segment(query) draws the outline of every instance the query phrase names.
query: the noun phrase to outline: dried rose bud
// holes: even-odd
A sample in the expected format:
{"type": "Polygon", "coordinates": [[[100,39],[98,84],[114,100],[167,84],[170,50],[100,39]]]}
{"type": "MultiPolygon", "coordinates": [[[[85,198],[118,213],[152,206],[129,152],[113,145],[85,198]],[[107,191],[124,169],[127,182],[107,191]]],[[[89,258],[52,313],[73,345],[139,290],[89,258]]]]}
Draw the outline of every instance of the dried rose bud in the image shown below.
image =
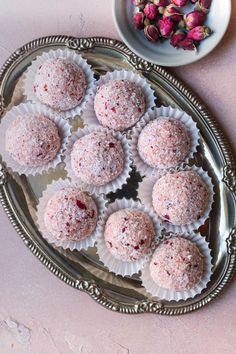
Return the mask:
{"type": "Polygon", "coordinates": [[[211,5],[212,0],[198,0],[196,4],[195,9],[198,10],[205,12],[203,13],[208,13],[211,5]]]}
{"type": "Polygon", "coordinates": [[[204,39],[210,35],[211,33],[211,31],[209,27],[205,26],[197,26],[188,32],[187,37],[195,41],[200,41],[204,39]]]}
{"type": "Polygon", "coordinates": [[[182,7],[186,5],[188,1],[189,0],[171,0],[171,3],[179,7],[182,7]]]}
{"type": "Polygon", "coordinates": [[[147,18],[151,20],[155,20],[157,16],[158,12],[158,7],[155,5],[151,3],[150,3],[146,4],[146,5],[144,9],[144,12],[147,18]]]}
{"type": "Polygon", "coordinates": [[[186,33],[182,30],[178,30],[172,35],[170,43],[173,47],[177,47],[178,43],[182,41],[186,38],[186,33]]]}
{"type": "Polygon", "coordinates": [[[138,12],[134,14],[133,18],[133,22],[135,29],[143,29],[144,27],[144,23],[145,17],[144,13],[140,12],[138,12]]]}
{"type": "Polygon", "coordinates": [[[200,25],[204,22],[206,18],[206,14],[204,12],[196,10],[195,10],[191,12],[185,15],[184,14],[184,18],[186,25],[187,29],[192,29],[200,25]]]}
{"type": "Polygon", "coordinates": [[[165,8],[163,14],[163,18],[170,17],[173,21],[178,22],[182,20],[183,19],[183,15],[180,10],[177,9],[175,5],[171,4],[165,8]]]}
{"type": "Polygon", "coordinates": [[[147,39],[152,42],[157,42],[159,38],[159,32],[156,26],[154,25],[149,25],[144,28],[144,34],[147,39]]]}
{"type": "Polygon", "coordinates": [[[204,8],[209,9],[211,5],[212,1],[213,0],[198,0],[198,1],[204,8]]]}
{"type": "Polygon", "coordinates": [[[166,7],[169,3],[169,1],[167,0],[152,0],[152,4],[153,3],[158,7],[166,7]]]}
{"type": "Polygon", "coordinates": [[[162,37],[166,38],[170,37],[173,31],[174,25],[174,23],[170,17],[168,17],[160,19],[159,23],[159,27],[160,33],[162,37]]]}
{"type": "Polygon", "coordinates": [[[186,50],[196,50],[196,47],[192,39],[186,38],[185,39],[178,43],[177,48],[180,48],[186,50]]]}
{"type": "Polygon", "coordinates": [[[199,0],[189,0],[192,2],[190,3],[194,3],[193,4],[197,2],[199,0]]]}

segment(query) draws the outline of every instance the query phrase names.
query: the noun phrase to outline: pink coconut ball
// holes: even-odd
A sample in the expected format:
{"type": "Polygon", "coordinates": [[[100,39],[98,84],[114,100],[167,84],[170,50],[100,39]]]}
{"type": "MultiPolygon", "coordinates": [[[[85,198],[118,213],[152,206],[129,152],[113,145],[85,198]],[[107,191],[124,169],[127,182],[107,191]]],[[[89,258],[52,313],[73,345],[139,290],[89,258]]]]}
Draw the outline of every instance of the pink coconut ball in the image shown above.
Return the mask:
{"type": "Polygon", "coordinates": [[[151,278],[160,287],[176,291],[185,291],[193,288],[202,278],[204,270],[204,258],[195,244],[189,240],[179,237],[172,237],[171,239],[163,241],[157,248],[154,253],[149,266],[151,278]]]}
{"type": "Polygon", "coordinates": [[[178,119],[170,117],[161,117],[148,123],[141,132],[138,139],[138,152],[143,161],[152,167],[161,169],[175,167],[183,161],[190,151],[190,136],[184,124],[178,119]]]}
{"type": "Polygon", "coordinates": [[[198,174],[197,172],[193,171],[179,171],[181,172],[169,173],[158,179],[154,186],[152,196],[153,207],[158,215],[164,220],[175,225],[184,225],[192,223],[199,220],[209,205],[210,201],[210,193],[207,185],[198,174]]]}
{"type": "Polygon", "coordinates": [[[53,109],[60,111],[65,111],[78,106],[84,97],[87,85],[86,80],[86,76],[82,69],[77,64],[65,59],[59,58],[57,59],[48,59],[38,68],[34,82],[34,92],[38,99],[44,104],[49,106],[53,109]]]}
{"type": "Polygon", "coordinates": [[[73,187],[67,187],[69,188],[64,188],[56,192],[48,202],[44,214],[44,220],[45,226],[49,234],[55,239],[63,241],[79,241],[91,235],[96,228],[98,216],[97,206],[91,196],[77,188],[73,187]]]}
{"type": "Polygon", "coordinates": [[[57,126],[54,122],[44,115],[30,115],[26,117],[19,116],[12,122],[6,131],[5,140],[5,144],[6,150],[13,159],[22,166],[41,166],[47,164],[55,158],[61,146],[61,138],[60,138],[57,126]]]}
{"type": "Polygon", "coordinates": [[[109,128],[119,131],[122,131],[132,126],[139,121],[139,120],[143,115],[145,111],[146,106],[145,99],[145,95],[141,87],[139,87],[136,83],[126,80],[111,80],[104,84],[99,87],[95,96],[94,107],[97,118],[102,125],[109,128]]]}
{"type": "Polygon", "coordinates": [[[122,173],[124,166],[124,151],[121,142],[114,137],[111,133],[105,132],[92,132],[80,138],[74,143],[71,155],[71,166],[75,175],[85,183],[97,186],[102,186],[114,180],[122,173]]]}
{"type": "Polygon", "coordinates": [[[126,208],[128,209],[122,209],[110,215],[105,226],[104,236],[107,248],[116,259],[126,262],[132,262],[138,260],[147,254],[155,235],[154,225],[150,217],[143,211],[136,209],[126,208]]]}

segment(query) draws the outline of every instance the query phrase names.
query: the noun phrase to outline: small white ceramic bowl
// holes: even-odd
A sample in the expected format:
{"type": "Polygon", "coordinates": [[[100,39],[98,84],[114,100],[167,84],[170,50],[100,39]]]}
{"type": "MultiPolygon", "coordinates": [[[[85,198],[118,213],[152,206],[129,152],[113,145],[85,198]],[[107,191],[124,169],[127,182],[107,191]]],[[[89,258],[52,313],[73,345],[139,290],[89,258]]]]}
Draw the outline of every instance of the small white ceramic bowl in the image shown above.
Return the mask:
{"type": "MultiPolygon", "coordinates": [[[[217,45],[220,42],[226,31],[229,23],[231,12],[231,0],[212,0],[212,4],[205,24],[211,28],[213,32],[211,36],[202,41],[199,46],[197,52],[193,51],[185,51],[181,49],[176,49],[171,46],[168,39],[164,42],[150,43],[145,37],[142,31],[136,30],[133,25],[133,19],[134,7],[131,0],[113,0],[113,17],[119,34],[124,42],[131,50],[144,59],[155,64],[166,66],[179,66],[192,63],[202,58],[211,52],[217,45]]],[[[195,7],[191,4],[185,7],[185,12],[190,12],[195,7]]]]}

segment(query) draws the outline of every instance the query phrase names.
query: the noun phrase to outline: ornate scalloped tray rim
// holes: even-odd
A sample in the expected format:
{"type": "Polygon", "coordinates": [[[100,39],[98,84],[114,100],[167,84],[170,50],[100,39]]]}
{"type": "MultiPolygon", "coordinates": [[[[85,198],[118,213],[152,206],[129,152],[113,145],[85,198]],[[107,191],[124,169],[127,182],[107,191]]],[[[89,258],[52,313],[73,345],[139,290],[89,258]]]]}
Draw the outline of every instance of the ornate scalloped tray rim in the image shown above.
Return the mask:
{"type": "MultiPolygon", "coordinates": [[[[114,301],[110,295],[92,280],[83,279],[79,280],[71,271],[71,274],[63,269],[63,265],[58,265],[53,254],[46,254],[37,242],[33,240],[29,232],[17,213],[11,200],[8,188],[8,173],[4,165],[0,163],[0,200],[5,211],[13,226],[26,245],[41,262],[54,274],[70,286],[87,293],[96,301],[105,307],[111,310],[127,314],[144,313],[148,312],[153,313],[169,315],[176,315],[188,313],[202,307],[221,294],[232,278],[236,268],[236,226],[232,229],[226,240],[228,251],[228,256],[227,263],[220,281],[211,292],[194,303],[189,305],[179,305],[175,308],[166,306],[162,302],[150,301],[138,301],[133,305],[114,301]]],[[[164,79],[183,95],[188,99],[189,103],[207,122],[210,128],[218,140],[225,163],[223,172],[224,174],[223,180],[236,200],[236,179],[234,159],[229,146],[222,132],[218,129],[217,125],[204,105],[185,85],[162,67],[152,64],[140,58],[136,55],[124,44],[118,40],[100,37],[84,38],[78,38],[60,35],[44,37],[32,41],[18,49],[9,57],[0,70],[0,117],[4,112],[4,101],[3,92],[4,82],[10,72],[20,61],[37,48],[53,45],[64,45],[72,49],[80,51],[85,51],[95,47],[100,47],[111,48],[125,55],[128,61],[137,70],[141,70],[144,72],[155,72],[164,79]]]]}

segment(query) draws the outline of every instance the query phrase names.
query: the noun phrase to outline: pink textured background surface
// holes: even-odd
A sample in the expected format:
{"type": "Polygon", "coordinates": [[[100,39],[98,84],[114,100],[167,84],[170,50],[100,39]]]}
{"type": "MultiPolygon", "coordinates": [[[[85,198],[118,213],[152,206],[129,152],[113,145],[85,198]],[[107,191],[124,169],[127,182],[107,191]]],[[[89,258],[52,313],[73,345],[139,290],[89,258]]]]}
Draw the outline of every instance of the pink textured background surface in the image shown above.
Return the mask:
{"type": "MultiPolygon", "coordinates": [[[[28,250],[17,235],[0,207],[0,228],[1,232],[0,267],[0,353],[67,354],[75,353],[116,354],[171,354],[175,353],[184,354],[206,353],[211,354],[236,353],[236,339],[234,331],[236,327],[236,287],[233,283],[222,296],[205,308],[189,315],[177,317],[165,317],[150,315],[126,316],[110,312],[98,305],[86,295],[67,286],[48,271],[28,250]]],[[[39,1],[25,0],[0,1],[0,65],[18,47],[37,37],[55,34],[64,34],[78,36],[89,36],[98,35],[119,38],[114,26],[111,13],[111,0],[90,1],[72,0],[43,0],[39,1]]],[[[233,3],[233,12],[230,27],[221,44],[205,59],[192,65],[171,70],[192,87],[204,100],[227,135],[236,153],[235,94],[236,60],[236,7],[233,3]]]]}

